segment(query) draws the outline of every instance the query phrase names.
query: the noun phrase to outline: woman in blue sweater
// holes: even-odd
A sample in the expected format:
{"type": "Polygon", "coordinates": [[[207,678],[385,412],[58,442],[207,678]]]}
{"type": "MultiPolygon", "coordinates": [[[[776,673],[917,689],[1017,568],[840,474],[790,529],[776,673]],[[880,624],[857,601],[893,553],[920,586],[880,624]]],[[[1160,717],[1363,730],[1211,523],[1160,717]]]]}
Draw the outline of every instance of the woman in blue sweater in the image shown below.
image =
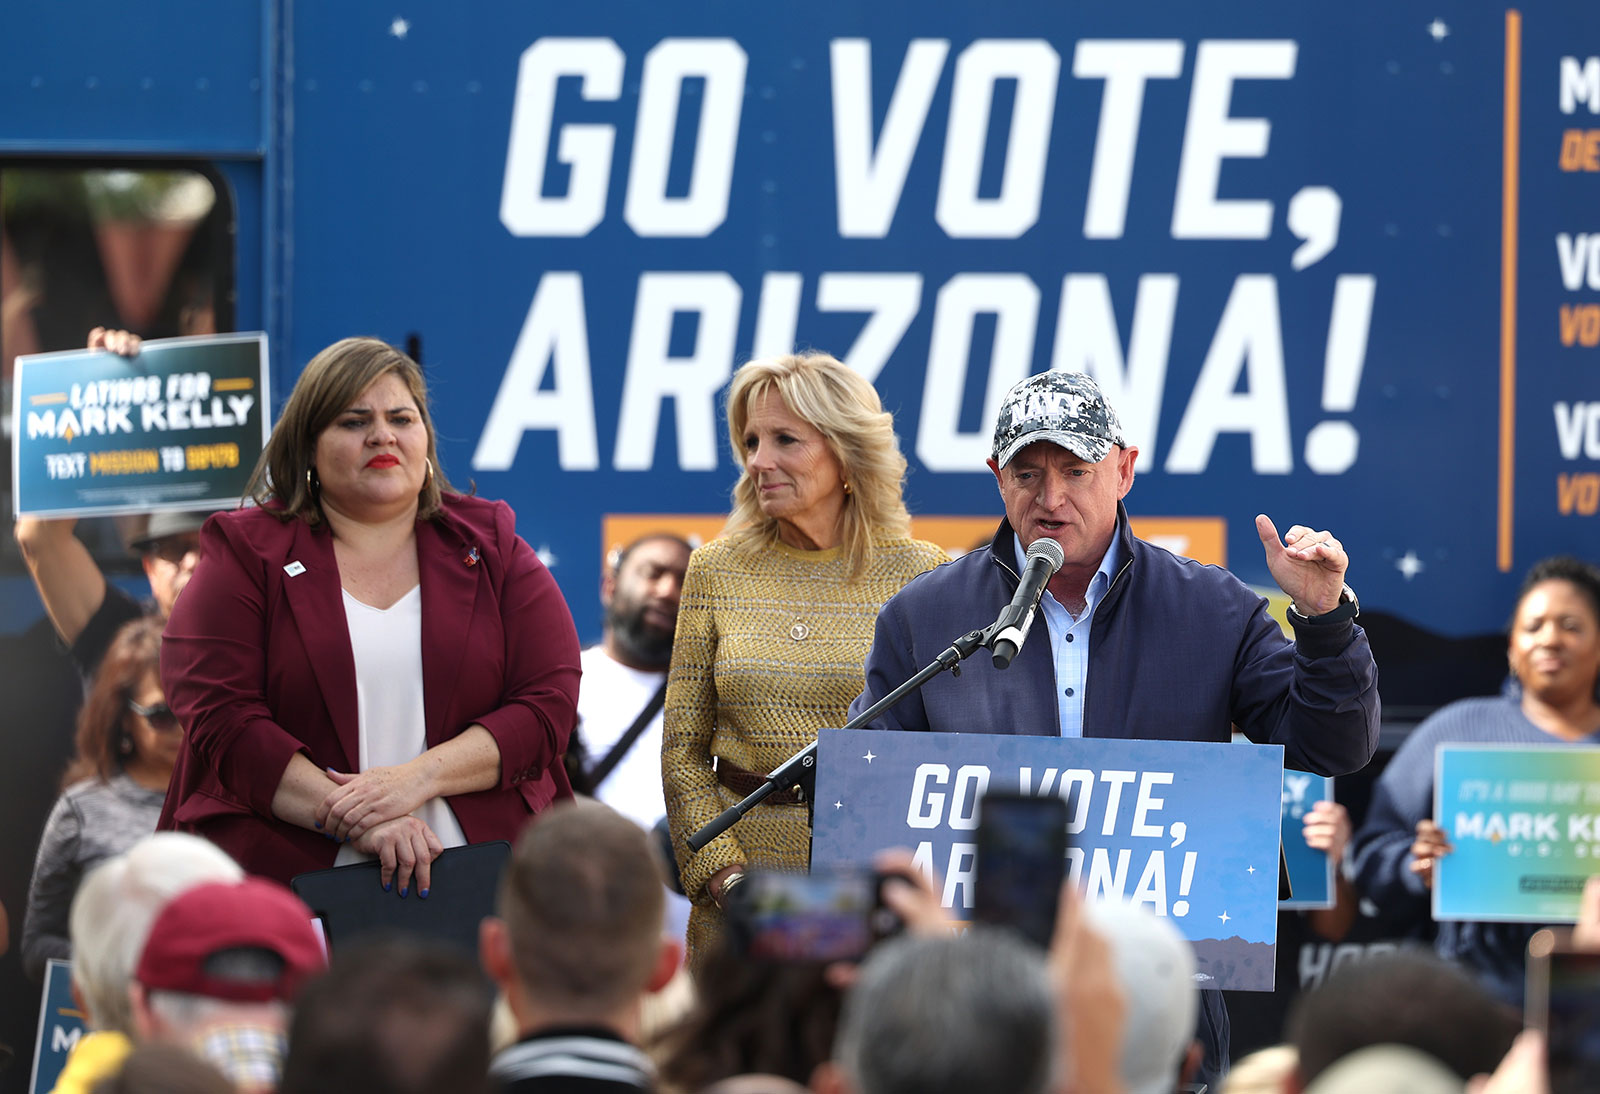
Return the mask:
{"type": "MultiPolygon", "coordinates": [[[[1507,646],[1511,676],[1500,696],[1462,700],[1444,707],[1419,725],[1399,750],[1378,783],[1367,817],[1353,844],[1357,886],[1365,896],[1387,909],[1410,905],[1425,919],[1435,862],[1453,848],[1432,815],[1436,749],[1442,745],[1483,744],[1518,746],[1600,745],[1600,569],[1571,557],[1559,557],[1538,562],[1525,579],[1511,623],[1507,646]]],[[[1439,922],[1435,946],[1442,956],[1461,962],[1504,1000],[1521,1005],[1526,943],[1539,923],[1439,922]]]]}

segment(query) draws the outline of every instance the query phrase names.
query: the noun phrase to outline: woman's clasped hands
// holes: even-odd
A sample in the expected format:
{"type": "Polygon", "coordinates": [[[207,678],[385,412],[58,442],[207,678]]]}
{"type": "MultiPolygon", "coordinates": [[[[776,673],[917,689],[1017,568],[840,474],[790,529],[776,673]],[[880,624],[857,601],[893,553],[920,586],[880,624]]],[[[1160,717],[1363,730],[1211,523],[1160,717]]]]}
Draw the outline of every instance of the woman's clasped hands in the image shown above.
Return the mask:
{"type": "Polygon", "coordinates": [[[401,896],[407,895],[414,879],[420,897],[429,895],[432,861],[443,851],[443,844],[426,823],[411,814],[432,797],[423,776],[408,765],[374,767],[356,774],[326,770],[327,775],[336,785],[318,806],[313,817],[318,828],[331,839],[350,843],[355,850],[379,858],[383,888],[388,892],[397,882],[401,896]]]}

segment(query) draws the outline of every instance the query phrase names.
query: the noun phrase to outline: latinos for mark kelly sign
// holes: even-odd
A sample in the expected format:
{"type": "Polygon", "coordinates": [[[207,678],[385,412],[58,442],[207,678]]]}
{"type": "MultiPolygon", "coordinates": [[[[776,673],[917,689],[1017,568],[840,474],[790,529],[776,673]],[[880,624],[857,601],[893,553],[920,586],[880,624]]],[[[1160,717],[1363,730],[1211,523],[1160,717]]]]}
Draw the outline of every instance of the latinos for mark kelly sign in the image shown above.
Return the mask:
{"type": "Polygon", "coordinates": [[[1454,848],[1436,864],[1432,911],[1435,920],[1470,920],[1551,923],[1576,922],[1585,881],[1600,870],[1600,748],[1553,746],[1523,748],[1463,745],[1440,747],[1436,757],[1434,816],[1454,848]]]}
{"type": "Polygon", "coordinates": [[[104,351],[82,350],[17,357],[13,401],[13,490],[15,516],[81,516],[232,505],[238,502],[267,437],[266,407],[269,403],[266,335],[253,333],[147,341],[132,359],[104,351]]]}
{"type": "Polygon", "coordinates": [[[943,905],[963,919],[972,913],[979,803],[986,791],[1061,796],[1069,803],[1068,874],[1091,899],[1119,897],[1170,919],[1193,945],[1202,987],[1265,991],[1273,988],[1283,756],[1282,746],[823,729],[819,741],[812,861],[815,867],[867,863],[880,849],[903,846],[913,849],[917,865],[941,884],[943,905]]]}

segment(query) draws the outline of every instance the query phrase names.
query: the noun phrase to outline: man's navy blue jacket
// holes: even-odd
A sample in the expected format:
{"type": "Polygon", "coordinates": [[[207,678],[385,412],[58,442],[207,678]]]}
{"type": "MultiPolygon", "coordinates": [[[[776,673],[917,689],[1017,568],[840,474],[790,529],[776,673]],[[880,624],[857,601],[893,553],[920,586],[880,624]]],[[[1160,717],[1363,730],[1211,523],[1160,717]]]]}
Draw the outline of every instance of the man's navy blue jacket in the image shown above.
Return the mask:
{"type": "MultiPolygon", "coordinates": [[[[1183,559],[1134,537],[1120,503],[1117,529],[1125,561],[1094,614],[1083,706],[1084,737],[1228,741],[1235,725],[1253,741],[1285,746],[1285,766],[1327,775],[1346,774],[1366,766],[1378,743],[1380,715],[1376,668],[1365,633],[1352,622],[1300,626],[1292,643],[1268,612],[1267,602],[1224,569],[1183,559]]],[[[915,578],[882,608],[865,670],[865,690],[851,706],[852,717],[935,659],[958,635],[990,625],[1018,587],[1013,530],[1003,520],[991,544],[915,578]]],[[[998,670],[981,654],[964,662],[960,678],[942,674],[875,721],[869,728],[1037,735],[1059,734],[1059,707],[1049,640],[1038,632],[1006,670],[998,670]]]]}
{"type": "MultiPolygon", "coordinates": [[[[1365,633],[1351,621],[1301,626],[1292,643],[1268,613],[1267,602],[1224,569],[1183,559],[1134,537],[1120,502],[1117,529],[1125,561],[1094,614],[1083,705],[1084,737],[1228,742],[1235,724],[1254,742],[1284,745],[1286,766],[1327,775],[1346,774],[1366,766],[1377,746],[1380,718],[1377,672],[1365,633]]],[[[877,620],[864,691],[851,705],[851,718],[934,660],[958,635],[990,625],[1016,590],[1014,531],[1003,520],[991,544],[915,578],[883,607],[877,620]]],[[[1025,644],[1008,669],[998,671],[982,653],[965,661],[960,678],[942,673],[866,728],[1036,735],[1059,734],[1059,708],[1050,642],[1042,632],[1025,644]]],[[[1226,1069],[1230,1025],[1221,991],[1202,991],[1198,1035],[1206,1051],[1197,1079],[1214,1085],[1226,1069]]]]}

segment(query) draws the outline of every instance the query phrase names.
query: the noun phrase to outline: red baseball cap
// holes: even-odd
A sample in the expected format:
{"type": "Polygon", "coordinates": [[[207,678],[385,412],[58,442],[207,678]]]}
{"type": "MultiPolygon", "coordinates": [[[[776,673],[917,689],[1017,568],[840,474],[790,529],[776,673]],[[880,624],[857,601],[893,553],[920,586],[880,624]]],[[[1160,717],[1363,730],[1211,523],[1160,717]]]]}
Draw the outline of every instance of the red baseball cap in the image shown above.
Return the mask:
{"type": "Polygon", "coordinates": [[[312,912],[284,886],[264,878],[248,877],[240,881],[208,883],[191,888],[169,901],[153,922],[135,973],[135,980],[151,989],[175,991],[235,1002],[260,1002],[291,999],[305,980],[326,966],[320,939],[310,923],[312,912]],[[284,966],[275,980],[235,979],[206,970],[206,963],[213,955],[232,949],[261,949],[280,957],[284,966]]]}

